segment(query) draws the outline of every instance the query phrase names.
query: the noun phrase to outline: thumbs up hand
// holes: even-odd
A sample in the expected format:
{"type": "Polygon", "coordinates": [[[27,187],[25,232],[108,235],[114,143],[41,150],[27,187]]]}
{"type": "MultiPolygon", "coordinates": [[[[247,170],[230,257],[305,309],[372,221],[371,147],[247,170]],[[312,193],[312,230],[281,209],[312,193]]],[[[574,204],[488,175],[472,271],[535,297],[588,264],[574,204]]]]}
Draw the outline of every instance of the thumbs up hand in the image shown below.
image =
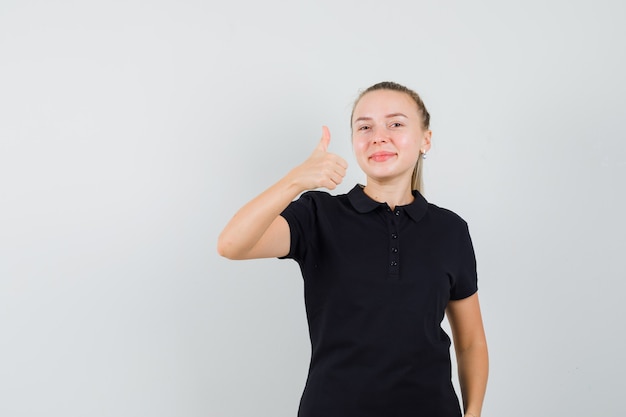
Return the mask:
{"type": "Polygon", "coordinates": [[[345,176],[348,165],[344,159],[337,155],[327,151],[330,143],[330,133],[328,127],[324,126],[321,139],[314,151],[302,164],[292,170],[289,174],[293,180],[302,190],[306,190],[324,187],[331,190],[335,189],[337,185],[341,183],[344,176],[345,176]]]}
{"type": "Polygon", "coordinates": [[[322,136],[320,141],[316,149],[316,150],[320,150],[324,152],[327,152],[328,147],[330,143],[330,132],[327,126],[322,126],[322,136]]]}

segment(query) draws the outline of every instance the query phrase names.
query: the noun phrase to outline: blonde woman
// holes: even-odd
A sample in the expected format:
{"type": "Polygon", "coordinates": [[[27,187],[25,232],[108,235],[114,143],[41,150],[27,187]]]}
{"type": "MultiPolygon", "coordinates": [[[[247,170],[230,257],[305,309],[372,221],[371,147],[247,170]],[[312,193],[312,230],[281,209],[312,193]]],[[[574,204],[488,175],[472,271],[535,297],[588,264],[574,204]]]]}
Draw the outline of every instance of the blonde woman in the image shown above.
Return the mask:
{"type": "Polygon", "coordinates": [[[320,142],[309,158],[239,210],[221,233],[218,243],[219,254],[231,259],[243,259],[276,257],[293,259],[299,263],[304,280],[306,309],[312,348],[308,379],[300,403],[298,417],[439,417],[480,416],[488,376],[488,355],[478,298],[475,258],[467,224],[453,212],[428,203],[421,194],[421,172],[423,159],[431,146],[430,116],[418,94],[395,82],[382,82],[365,90],[355,102],[351,118],[353,148],[358,164],[367,177],[366,185],[356,185],[349,193],[335,196],[323,191],[306,191],[323,187],[333,191],[346,174],[347,164],[342,158],[329,152],[330,134],[325,126],[320,142]],[[462,410],[451,381],[450,339],[440,326],[445,313],[450,323],[457,359],[462,401],[462,410]]]}

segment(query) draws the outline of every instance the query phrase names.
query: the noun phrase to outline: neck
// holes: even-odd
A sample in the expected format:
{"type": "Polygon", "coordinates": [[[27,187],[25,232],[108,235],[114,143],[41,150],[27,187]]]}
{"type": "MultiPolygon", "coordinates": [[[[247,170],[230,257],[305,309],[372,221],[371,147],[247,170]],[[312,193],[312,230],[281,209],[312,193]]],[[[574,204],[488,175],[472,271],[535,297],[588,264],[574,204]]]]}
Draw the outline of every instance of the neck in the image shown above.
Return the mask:
{"type": "Polygon", "coordinates": [[[414,200],[410,184],[404,184],[400,185],[394,184],[382,184],[370,181],[367,184],[363,189],[366,195],[376,201],[386,203],[393,210],[397,206],[407,205],[414,200]]]}

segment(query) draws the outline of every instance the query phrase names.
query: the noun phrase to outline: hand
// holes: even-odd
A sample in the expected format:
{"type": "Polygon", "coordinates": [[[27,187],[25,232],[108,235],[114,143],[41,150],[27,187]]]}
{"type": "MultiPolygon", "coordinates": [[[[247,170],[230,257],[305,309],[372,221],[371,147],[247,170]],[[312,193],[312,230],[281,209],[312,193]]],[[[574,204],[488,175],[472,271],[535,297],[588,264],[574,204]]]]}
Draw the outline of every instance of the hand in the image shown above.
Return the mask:
{"type": "Polygon", "coordinates": [[[323,131],[321,139],[318,145],[308,159],[293,170],[290,174],[295,182],[304,190],[306,190],[324,187],[330,190],[335,189],[337,185],[341,183],[346,171],[348,165],[346,161],[338,155],[327,152],[330,141],[330,133],[328,127],[323,126],[323,131]]]}

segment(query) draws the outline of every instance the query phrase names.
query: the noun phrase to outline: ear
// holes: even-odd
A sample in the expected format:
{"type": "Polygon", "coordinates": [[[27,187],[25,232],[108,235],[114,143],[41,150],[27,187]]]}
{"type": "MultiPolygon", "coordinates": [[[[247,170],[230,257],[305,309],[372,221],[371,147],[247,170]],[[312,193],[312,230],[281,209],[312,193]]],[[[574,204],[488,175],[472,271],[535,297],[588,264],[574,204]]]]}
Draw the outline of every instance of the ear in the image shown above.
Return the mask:
{"type": "Polygon", "coordinates": [[[432,131],[430,130],[426,130],[423,135],[422,141],[420,149],[424,151],[424,152],[428,152],[429,151],[431,147],[431,143],[432,131]]]}

